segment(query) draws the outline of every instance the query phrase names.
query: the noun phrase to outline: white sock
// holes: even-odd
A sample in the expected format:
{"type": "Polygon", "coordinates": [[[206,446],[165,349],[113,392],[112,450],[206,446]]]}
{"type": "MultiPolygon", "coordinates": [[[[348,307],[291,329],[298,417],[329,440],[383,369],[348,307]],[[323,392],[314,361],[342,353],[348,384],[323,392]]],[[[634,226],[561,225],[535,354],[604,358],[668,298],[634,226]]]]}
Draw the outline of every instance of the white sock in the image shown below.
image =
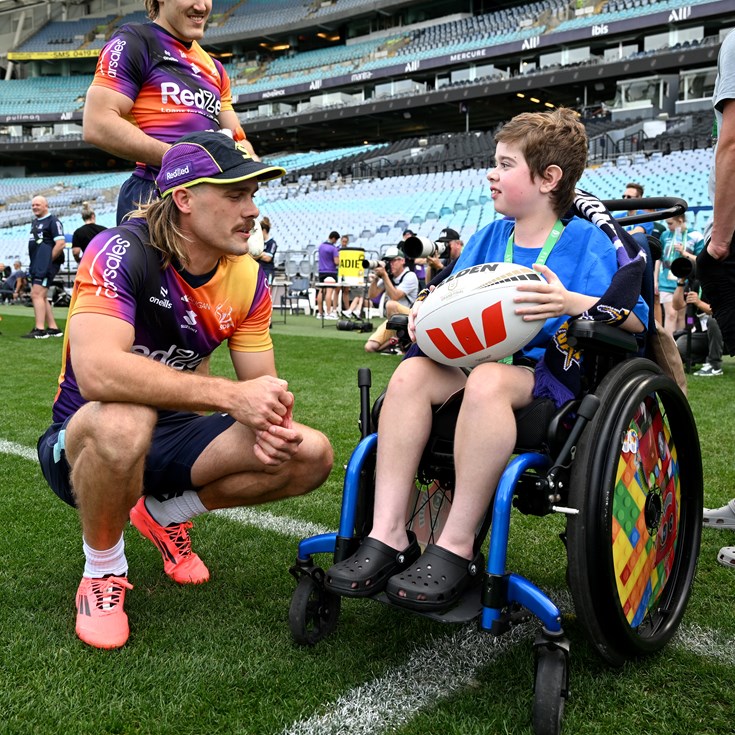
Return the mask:
{"type": "Polygon", "coordinates": [[[83,576],[93,578],[99,578],[107,575],[122,576],[127,576],[128,566],[124,551],[124,537],[121,535],[120,539],[112,548],[104,550],[98,550],[89,546],[83,537],[83,549],[85,556],[85,564],[83,576]]]}
{"type": "Polygon", "coordinates": [[[145,496],[145,506],[152,517],[162,526],[184,523],[209,511],[202,503],[196,491],[190,490],[175,494],[166,499],[160,500],[151,496],[145,496]]]}

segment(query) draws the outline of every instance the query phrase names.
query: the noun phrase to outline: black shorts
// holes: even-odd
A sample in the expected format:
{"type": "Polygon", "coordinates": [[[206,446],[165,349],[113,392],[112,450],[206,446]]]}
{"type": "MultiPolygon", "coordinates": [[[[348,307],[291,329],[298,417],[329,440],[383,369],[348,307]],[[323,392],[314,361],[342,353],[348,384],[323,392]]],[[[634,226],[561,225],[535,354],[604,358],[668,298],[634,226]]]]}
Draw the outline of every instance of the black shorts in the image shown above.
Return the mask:
{"type": "Polygon", "coordinates": [[[117,210],[116,216],[117,220],[117,225],[123,224],[124,219],[127,214],[139,208],[139,204],[146,204],[149,200],[158,198],[158,190],[154,180],[135,175],[131,175],[122,185],[118,193],[117,210]]]}
{"type": "MultiPolygon", "coordinates": [[[[204,416],[195,413],[160,411],[150,450],[147,457],[144,478],[143,494],[150,495],[186,490],[198,490],[191,482],[191,468],[207,446],[235,422],[231,415],[218,413],[204,416]]],[[[72,506],[76,506],[70,480],[70,468],[65,456],[64,437],[70,417],[63,422],[52,424],[38,441],[37,448],[39,459],[44,476],[52,490],[65,502],[72,506]]]]}

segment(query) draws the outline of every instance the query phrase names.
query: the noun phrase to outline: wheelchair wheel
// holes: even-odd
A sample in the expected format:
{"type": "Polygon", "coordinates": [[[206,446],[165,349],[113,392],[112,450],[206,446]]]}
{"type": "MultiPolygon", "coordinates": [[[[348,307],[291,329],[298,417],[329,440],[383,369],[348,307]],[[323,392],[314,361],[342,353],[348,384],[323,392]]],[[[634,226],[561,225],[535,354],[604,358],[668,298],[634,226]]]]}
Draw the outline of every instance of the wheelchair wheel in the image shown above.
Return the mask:
{"type": "Polygon", "coordinates": [[[565,689],[567,678],[567,660],[563,651],[556,649],[539,651],[536,671],[532,720],[534,735],[556,735],[560,733],[566,695],[565,689]]]}
{"type": "Polygon", "coordinates": [[[329,635],[334,631],[340,611],[341,601],[340,597],[329,592],[311,576],[303,575],[300,579],[293,595],[289,611],[289,624],[294,641],[302,645],[313,645],[329,635]]]}
{"type": "Polygon", "coordinates": [[[606,661],[617,666],[631,658],[660,650],[673,636],[684,613],[694,577],[700,541],[702,506],[702,465],[696,426],[688,404],[679,387],[654,364],[642,358],[619,364],[604,379],[596,392],[602,404],[579,442],[570,480],[569,505],[580,510],[576,516],[569,516],[567,527],[568,577],[577,616],[592,644],[606,661]]]}

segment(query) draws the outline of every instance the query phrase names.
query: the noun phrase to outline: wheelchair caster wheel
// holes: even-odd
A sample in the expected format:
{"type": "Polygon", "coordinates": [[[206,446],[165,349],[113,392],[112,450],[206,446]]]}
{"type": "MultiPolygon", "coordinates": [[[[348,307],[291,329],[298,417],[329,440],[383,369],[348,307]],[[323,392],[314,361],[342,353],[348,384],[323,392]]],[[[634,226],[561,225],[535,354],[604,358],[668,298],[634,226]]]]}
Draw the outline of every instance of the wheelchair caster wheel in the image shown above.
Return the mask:
{"type": "Polygon", "coordinates": [[[313,645],[329,635],[334,631],[340,611],[341,599],[338,595],[326,591],[322,585],[310,576],[304,575],[300,579],[293,595],[289,611],[289,624],[294,641],[302,645],[313,645]]]}
{"type": "Polygon", "coordinates": [[[537,735],[559,735],[560,731],[566,696],[567,668],[567,660],[564,651],[557,649],[542,649],[538,651],[533,709],[533,732],[537,735]]]}

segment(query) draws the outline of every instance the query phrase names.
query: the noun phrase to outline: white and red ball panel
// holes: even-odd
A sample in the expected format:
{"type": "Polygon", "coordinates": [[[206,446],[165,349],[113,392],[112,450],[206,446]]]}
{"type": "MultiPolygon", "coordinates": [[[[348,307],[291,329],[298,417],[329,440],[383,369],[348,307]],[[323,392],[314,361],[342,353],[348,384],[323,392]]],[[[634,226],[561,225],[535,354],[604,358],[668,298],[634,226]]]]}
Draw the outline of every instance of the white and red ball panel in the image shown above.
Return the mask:
{"type": "Polygon", "coordinates": [[[517,306],[514,302],[517,285],[522,282],[543,282],[542,276],[532,269],[512,263],[487,263],[468,268],[453,274],[439,285],[422,303],[416,322],[416,337],[418,345],[427,356],[443,364],[461,367],[471,367],[484,362],[500,360],[513,354],[530,342],[542,328],[544,320],[525,321],[514,313],[517,306]]]}

